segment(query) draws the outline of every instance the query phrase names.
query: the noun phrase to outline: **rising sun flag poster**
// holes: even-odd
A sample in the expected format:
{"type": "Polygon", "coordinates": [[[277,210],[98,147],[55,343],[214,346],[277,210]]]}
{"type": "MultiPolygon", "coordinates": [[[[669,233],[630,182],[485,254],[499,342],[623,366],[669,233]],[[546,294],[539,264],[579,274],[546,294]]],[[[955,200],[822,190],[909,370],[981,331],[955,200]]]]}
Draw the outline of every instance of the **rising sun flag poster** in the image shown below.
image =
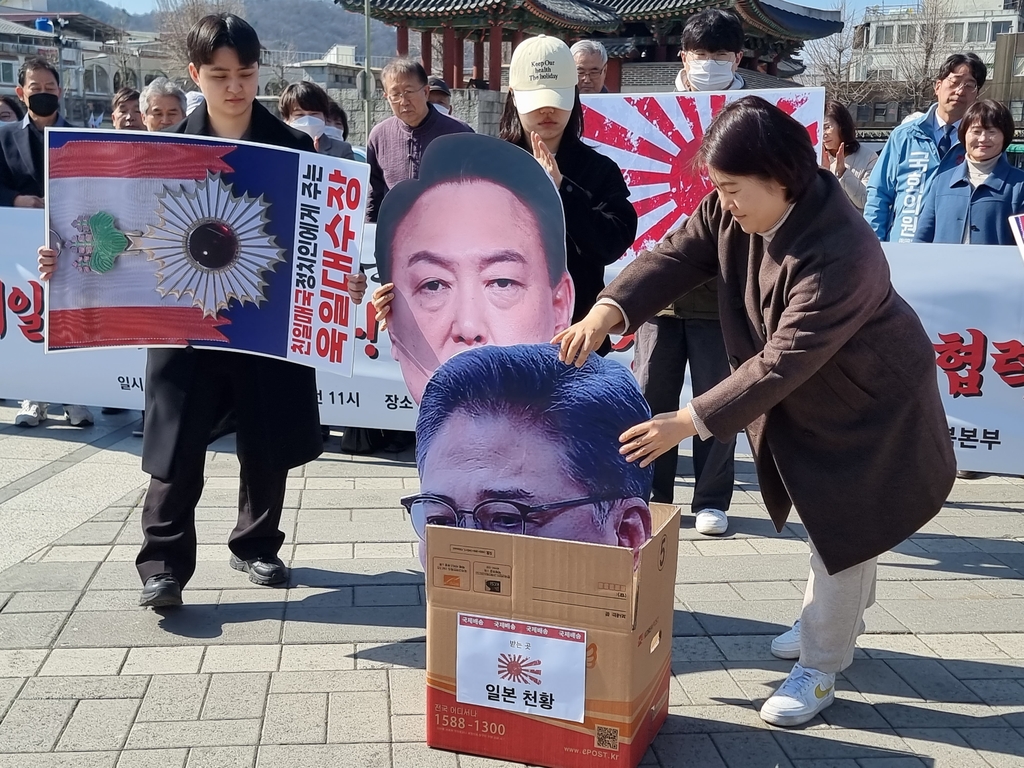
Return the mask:
{"type": "Polygon", "coordinates": [[[119,347],[195,346],[277,357],[349,377],[355,355],[354,312],[347,291],[347,278],[358,270],[368,181],[367,165],[306,152],[191,136],[65,129],[47,131],[47,245],[59,253],[57,270],[50,280],[46,305],[46,351],[119,347]]]}
{"type": "Polygon", "coordinates": [[[584,141],[618,163],[630,191],[630,199],[639,217],[636,240],[620,264],[653,247],[670,232],[678,228],[712,189],[710,180],[693,165],[704,135],[713,119],[727,103],[753,94],[776,105],[806,127],[817,154],[821,153],[821,139],[825,97],[823,89],[786,89],[706,93],[663,93],[648,95],[609,94],[589,95],[582,98],[584,110],[584,141]]]}

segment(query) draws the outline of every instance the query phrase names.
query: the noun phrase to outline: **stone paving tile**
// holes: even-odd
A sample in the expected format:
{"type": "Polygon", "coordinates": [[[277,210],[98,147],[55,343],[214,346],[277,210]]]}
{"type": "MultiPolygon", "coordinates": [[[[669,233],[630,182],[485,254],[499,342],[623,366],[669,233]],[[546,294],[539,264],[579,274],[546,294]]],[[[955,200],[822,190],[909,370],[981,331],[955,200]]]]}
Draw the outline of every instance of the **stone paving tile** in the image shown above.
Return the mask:
{"type": "Polygon", "coordinates": [[[276,645],[244,645],[212,646],[207,649],[202,664],[201,671],[205,673],[234,672],[271,672],[277,670],[281,652],[281,646],[276,645]]]}
{"type": "Polygon", "coordinates": [[[23,613],[58,612],[66,614],[73,610],[80,597],[80,593],[73,591],[55,591],[51,592],[23,592],[13,595],[3,606],[4,614],[23,613]]]}
{"type": "Polygon", "coordinates": [[[1024,764],[1024,736],[1010,728],[959,728],[958,732],[981,756],[995,768],[1008,768],[1012,766],[1016,768],[1024,764]]]}
{"type": "Polygon", "coordinates": [[[886,663],[925,699],[947,702],[977,703],[981,700],[936,660],[926,659],[889,659],[886,663]]]}
{"type": "Polygon", "coordinates": [[[25,649],[17,649],[15,650],[0,650],[0,678],[6,678],[27,677],[35,674],[43,662],[48,652],[46,649],[29,650],[25,649]]]}
{"type": "Polygon", "coordinates": [[[385,743],[361,743],[291,746],[260,746],[257,761],[258,768],[346,768],[350,766],[357,767],[391,768],[390,745],[385,743]]]}
{"type": "Polygon", "coordinates": [[[201,720],[255,719],[263,716],[269,685],[270,675],[266,673],[225,673],[212,675],[201,714],[201,720]]]}
{"type": "Polygon", "coordinates": [[[128,653],[126,648],[108,648],[103,649],[54,649],[37,675],[41,677],[58,676],[109,676],[118,674],[128,653]]]}
{"type": "Polygon", "coordinates": [[[122,752],[115,768],[183,768],[188,755],[188,750],[184,748],[178,749],[142,750],[129,750],[122,752]]]}
{"type": "Polygon", "coordinates": [[[143,610],[98,612],[75,611],[69,618],[57,642],[58,647],[106,647],[188,645],[195,644],[198,639],[207,644],[261,644],[277,642],[280,636],[283,602],[280,608],[198,606],[186,604],[187,608],[161,616],[155,612],[143,610]]]}
{"type": "Polygon", "coordinates": [[[792,768],[792,765],[778,744],[770,733],[746,733],[712,734],[711,739],[728,768],[792,768]]]}
{"type": "Polygon", "coordinates": [[[86,676],[84,677],[71,677],[33,678],[26,681],[24,688],[20,695],[20,699],[48,699],[52,700],[69,699],[142,699],[150,679],[145,676],[86,676]]]}
{"type": "Polygon", "coordinates": [[[164,675],[193,674],[198,672],[205,649],[203,646],[131,648],[120,674],[133,675],[164,675]]]}
{"type": "Polygon", "coordinates": [[[10,614],[0,612],[0,649],[49,648],[68,615],[64,612],[50,613],[10,614]]]}
{"type": "Polygon", "coordinates": [[[84,700],[79,702],[56,747],[57,751],[65,751],[117,750],[123,746],[139,706],[138,700],[130,699],[109,699],[107,700],[84,700]]]}
{"type": "Polygon", "coordinates": [[[198,720],[209,683],[210,675],[186,674],[154,676],[147,690],[136,719],[139,722],[185,721],[198,720]]]}
{"type": "Polygon", "coordinates": [[[268,697],[263,730],[260,739],[260,744],[313,744],[326,742],[328,714],[328,693],[307,693],[305,694],[272,694],[268,697]]]}
{"type": "Polygon", "coordinates": [[[12,704],[0,726],[0,752],[46,752],[52,750],[71,715],[75,707],[76,701],[67,699],[38,701],[19,699],[12,704]]]}
{"type": "MultiPolygon", "coordinates": [[[[413,743],[395,743],[392,748],[393,768],[457,768],[462,764],[461,757],[453,753],[428,748],[425,744],[413,743]]],[[[497,761],[488,761],[488,766],[498,766],[497,761]]]]}
{"type": "Polygon", "coordinates": [[[389,710],[386,692],[357,691],[359,692],[335,693],[330,694],[327,728],[327,742],[332,743],[373,743],[390,741],[389,710]]]}
{"type": "Polygon", "coordinates": [[[228,747],[194,747],[190,749],[186,768],[252,768],[256,761],[256,746],[230,746],[228,747]]]}
{"type": "Polygon", "coordinates": [[[0,754],[0,768],[113,768],[118,758],[118,752],[103,752],[64,753],[32,754],[0,754]]]}
{"type": "Polygon", "coordinates": [[[921,641],[936,652],[939,657],[945,659],[1004,659],[1008,656],[992,642],[981,634],[956,634],[920,635],[921,641]]]}
{"type": "Polygon", "coordinates": [[[664,768],[691,768],[698,765],[704,768],[727,768],[709,734],[674,734],[668,735],[660,734],[655,739],[652,746],[655,754],[664,768]]]}
{"type": "Polygon", "coordinates": [[[281,671],[350,670],[355,669],[355,647],[351,644],[309,644],[305,645],[286,645],[281,648],[281,656],[279,668],[281,671]]]}
{"type": "Polygon", "coordinates": [[[426,679],[424,670],[414,669],[393,669],[388,672],[391,711],[393,715],[411,715],[426,716],[426,679]]]}
{"type": "Polygon", "coordinates": [[[187,747],[247,745],[257,743],[261,724],[260,719],[246,720],[206,720],[182,722],[135,723],[131,730],[126,745],[128,749],[145,749],[187,747]]]}

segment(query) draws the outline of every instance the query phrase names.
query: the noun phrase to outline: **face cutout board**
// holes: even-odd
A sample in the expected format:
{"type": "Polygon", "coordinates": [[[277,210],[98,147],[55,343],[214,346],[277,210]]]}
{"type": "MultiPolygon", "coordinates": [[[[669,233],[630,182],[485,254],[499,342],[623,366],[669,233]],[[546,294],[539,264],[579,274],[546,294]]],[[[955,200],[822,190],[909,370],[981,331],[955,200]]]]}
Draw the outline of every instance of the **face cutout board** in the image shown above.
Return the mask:
{"type": "Polygon", "coordinates": [[[444,525],[626,547],[636,552],[651,535],[650,495],[654,469],[627,462],[620,452],[619,434],[650,417],[650,411],[630,371],[619,364],[591,354],[581,369],[560,362],[555,344],[477,347],[455,355],[439,367],[424,388],[417,426],[417,464],[420,480],[420,493],[402,500],[422,543],[427,525],[444,525]]]}
{"type": "Polygon", "coordinates": [[[382,202],[376,229],[376,259],[381,282],[394,282],[395,290],[388,321],[392,353],[414,400],[419,402],[428,379],[439,366],[457,353],[477,346],[549,342],[555,334],[570,325],[575,293],[567,271],[564,215],[560,197],[550,177],[531,154],[510,143],[482,135],[462,133],[434,139],[425,151],[418,179],[405,181],[391,189],[382,202]]]}

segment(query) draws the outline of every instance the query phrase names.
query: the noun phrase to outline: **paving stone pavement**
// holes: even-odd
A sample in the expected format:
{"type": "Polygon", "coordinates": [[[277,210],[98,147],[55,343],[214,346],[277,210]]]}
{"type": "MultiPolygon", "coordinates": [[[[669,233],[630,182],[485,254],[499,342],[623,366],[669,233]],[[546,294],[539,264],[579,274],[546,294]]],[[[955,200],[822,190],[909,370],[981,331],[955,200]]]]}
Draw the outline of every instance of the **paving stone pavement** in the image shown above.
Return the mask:
{"type": "MultiPolygon", "coordinates": [[[[283,525],[287,538],[282,555],[293,571],[288,589],[258,588],[227,566],[226,536],[234,524],[238,466],[230,439],[212,445],[198,518],[199,565],[182,610],[162,614],[136,608],[139,585],[133,562],[140,539],[140,506],[147,478],[139,468],[140,441],[129,436],[138,413],[99,417],[96,427],[74,429],[55,419],[32,431],[12,427],[16,403],[0,402],[0,722],[0,768],[346,768],[498,768],[509,764],[426,749],[424,742],[425,591],[410,526],[397,500],[418,487],[412,456],[353,457],[339,453],[337,434],[322,458],[290,474],[283,525]]],[[[803,728],[781,731],[762,724],[756,710],[792,666],[769,655],[769,641],[798,615],[809,555],[798,520],[776,534],[761,503],[751,462],[740,459],[729,534],[715,539],[699,536],[685,513],[681,526],[669,719],[643,763],[664,768],[872,768],[1024,766],[1024,478],[995,477],[958,482],[941,514],[915,537],[881,558],[876,605],[870,609],[855,663],[838,679],[836,704],[803,728]]],[[[676,500],[687,509],[693,483],[679,479],[676,500]]]]}

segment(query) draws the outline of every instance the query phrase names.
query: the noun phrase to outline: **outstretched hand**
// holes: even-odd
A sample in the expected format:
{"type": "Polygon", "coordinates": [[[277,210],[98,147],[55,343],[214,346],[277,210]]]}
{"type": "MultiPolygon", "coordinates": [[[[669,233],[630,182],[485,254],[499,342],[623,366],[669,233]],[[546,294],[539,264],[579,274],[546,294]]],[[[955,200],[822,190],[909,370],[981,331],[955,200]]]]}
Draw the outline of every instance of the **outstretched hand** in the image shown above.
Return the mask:
{"type": "Polygon", "coordinates": [[[611,331],[623,323],[622,313],[614,306],[597,303],[583,319],[555,335],[551,342],[560,345],[559,358],[561,362],[579,367],[584,365],[589,354],[597,350],[611,331]]]}
{"type": "Polygon", "coordinates": [[[697,431],[687,407],[678,411],[659,414],[650,419],[629,429],[620,436],[621,447],[619,452],[630,462],[640,461],[640,467],[647,467],[663,454],[679,445],[684,439],[697,435],[697,431]]]}
{"type": "Polygon", "coordinates": [[[552,179],[556,187],[561,187],[562,175],[558,167],[556,159],[554,155],[536,132],[531,132],[530,136],[533,155],[552,179]]]}

